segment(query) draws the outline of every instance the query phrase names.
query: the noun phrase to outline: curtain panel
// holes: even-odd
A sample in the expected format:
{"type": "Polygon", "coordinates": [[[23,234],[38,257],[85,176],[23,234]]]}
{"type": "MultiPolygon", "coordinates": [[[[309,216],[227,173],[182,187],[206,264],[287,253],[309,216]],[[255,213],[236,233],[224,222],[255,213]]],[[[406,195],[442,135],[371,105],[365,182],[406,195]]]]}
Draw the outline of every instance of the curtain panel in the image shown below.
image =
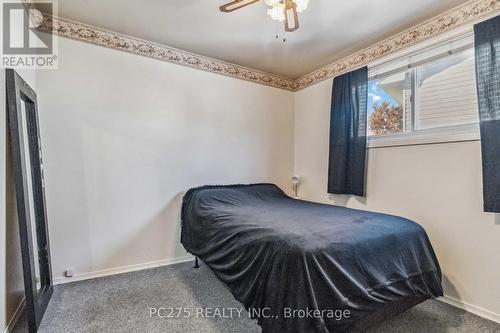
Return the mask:
{"type": "Polygon", "coordinates": [[[330,124],[330,138],[328,184],[328,193],[335,194],[350,194],[360,196],[365,196],[365,173],[367,126],[368,70],[367,66],[362,68],[342,75],[335,78],[333,83],[330,124]]]}
{"type": "Polygon", "coordinates": [[[480,123],[483,179],[483,189],[484,211],[489,212],[500,213],[500,15],[494,18],[478,24],[474,26],[475,40],[475,49],[476,71],[480,123]]]}

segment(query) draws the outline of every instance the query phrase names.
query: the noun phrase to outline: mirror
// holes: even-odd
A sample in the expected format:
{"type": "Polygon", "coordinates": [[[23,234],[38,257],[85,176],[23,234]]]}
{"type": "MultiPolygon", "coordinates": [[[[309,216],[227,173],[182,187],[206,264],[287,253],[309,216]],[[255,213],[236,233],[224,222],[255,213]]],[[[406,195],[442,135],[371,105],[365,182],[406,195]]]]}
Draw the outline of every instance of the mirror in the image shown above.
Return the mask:
{"type": "Polygon", "coordinates": [[[45,200],[45,185],[43,175],[43,163],[39,132],[36,95],[32,88],[12,69],[6,69],[7,102],[12,160],[19,225],[26,300],[26,310],[29,332],[33,333],[37,331],[53,291],[45,200]]]}
{"type": "Polygon", "coordinates": [[[28,203],[27,207],[29,218],[31,233],[31,244],[33,248],[33,252],[36,286],[37,293],[41,290],[40,274],[40,264],[37,240],[37,235],[35,222],[36,220],[34,208],[33,189],[33,185],[31,163],[26,163],[27,161],[31,161],[29,136],[28,129],[28,120],[29,114],[27,114],[31,108],[27,108],[25,100],[21,100],[20,107],[21,105],[21,122],[19,126],[21,134],[22,146],[26,156],[24,158],[26,166],[27,187],[28,203]]]}

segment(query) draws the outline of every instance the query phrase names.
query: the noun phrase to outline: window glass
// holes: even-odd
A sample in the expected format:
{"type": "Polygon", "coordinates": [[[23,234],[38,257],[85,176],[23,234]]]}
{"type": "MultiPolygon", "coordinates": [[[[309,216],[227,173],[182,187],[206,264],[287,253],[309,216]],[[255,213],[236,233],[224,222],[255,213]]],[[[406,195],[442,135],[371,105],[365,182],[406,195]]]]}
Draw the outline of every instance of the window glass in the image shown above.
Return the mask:
{"type": "Polygon", "coordinates": [[[416,68],[416,111],[415,115],[416,125],[416,129],[426,129],[447,126],[468,124],[478,122],[476,83],[475,79],[474,54],[472,48],[464,52],[453,54],[437,60],[426,63],[416,68]]]}
{"type": "Polygon", "coordinates": [[[411,84],[409,71],[405,71],[374,79],[369,81],[368,104],[368,135],[383,135],[403,133],[411,128],[411,84]]]}

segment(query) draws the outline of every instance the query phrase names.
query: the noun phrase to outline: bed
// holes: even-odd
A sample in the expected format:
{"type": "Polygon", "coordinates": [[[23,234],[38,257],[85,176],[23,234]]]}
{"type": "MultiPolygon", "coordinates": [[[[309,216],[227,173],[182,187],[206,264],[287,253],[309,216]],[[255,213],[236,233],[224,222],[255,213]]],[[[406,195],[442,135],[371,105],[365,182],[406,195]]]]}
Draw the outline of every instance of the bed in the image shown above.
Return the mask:
{"type": "Polygon", "coordinates": [[[292,199],[274,184],[254,184],[252,185],[205,186],[188,190],[183,199],[181,241],[186,250],[202,260],[228,288],[258,322],[264,333],[279,332],[347,332],[359,331],[408,309],[425,300],[442,296],[441,273],[437,259],[426,233],[420,225],[402,217],[292,199]]]}

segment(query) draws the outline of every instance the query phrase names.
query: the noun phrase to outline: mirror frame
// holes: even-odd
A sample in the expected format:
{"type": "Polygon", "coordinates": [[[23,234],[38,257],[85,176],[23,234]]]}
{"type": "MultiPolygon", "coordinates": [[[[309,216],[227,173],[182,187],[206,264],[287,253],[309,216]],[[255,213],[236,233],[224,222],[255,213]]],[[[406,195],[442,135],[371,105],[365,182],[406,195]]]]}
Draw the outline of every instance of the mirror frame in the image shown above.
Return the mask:
{"type": "Polygon", "coordinates": [[[26,302],[25,312],[27,316],[29,333],[33,333],[37,331],[53,292],[53,282],[52,277],[45,197],[45,184],[43,176],[43,163],[42,158],[36,93],[20,76],[14,69],[6,69],[6,91],[12,159],[19,227],[26,302]],[[26,163],[30,163],[33,198],[32,207],[34,211],[35,221],[31,221],[28,178],[26,163]],[[23,144],[25,140],[22,129],[22,115],[23,109],[21,103],[25,103],[28,147],[29,152],[26,152],[23,144]],[[38,258],[34,258],[32,231],[32,226],[36,227],[38,258]],[[37,290],[36,268],[34,260],[38,260],[39,266],[41,288],[37,290]]]}

